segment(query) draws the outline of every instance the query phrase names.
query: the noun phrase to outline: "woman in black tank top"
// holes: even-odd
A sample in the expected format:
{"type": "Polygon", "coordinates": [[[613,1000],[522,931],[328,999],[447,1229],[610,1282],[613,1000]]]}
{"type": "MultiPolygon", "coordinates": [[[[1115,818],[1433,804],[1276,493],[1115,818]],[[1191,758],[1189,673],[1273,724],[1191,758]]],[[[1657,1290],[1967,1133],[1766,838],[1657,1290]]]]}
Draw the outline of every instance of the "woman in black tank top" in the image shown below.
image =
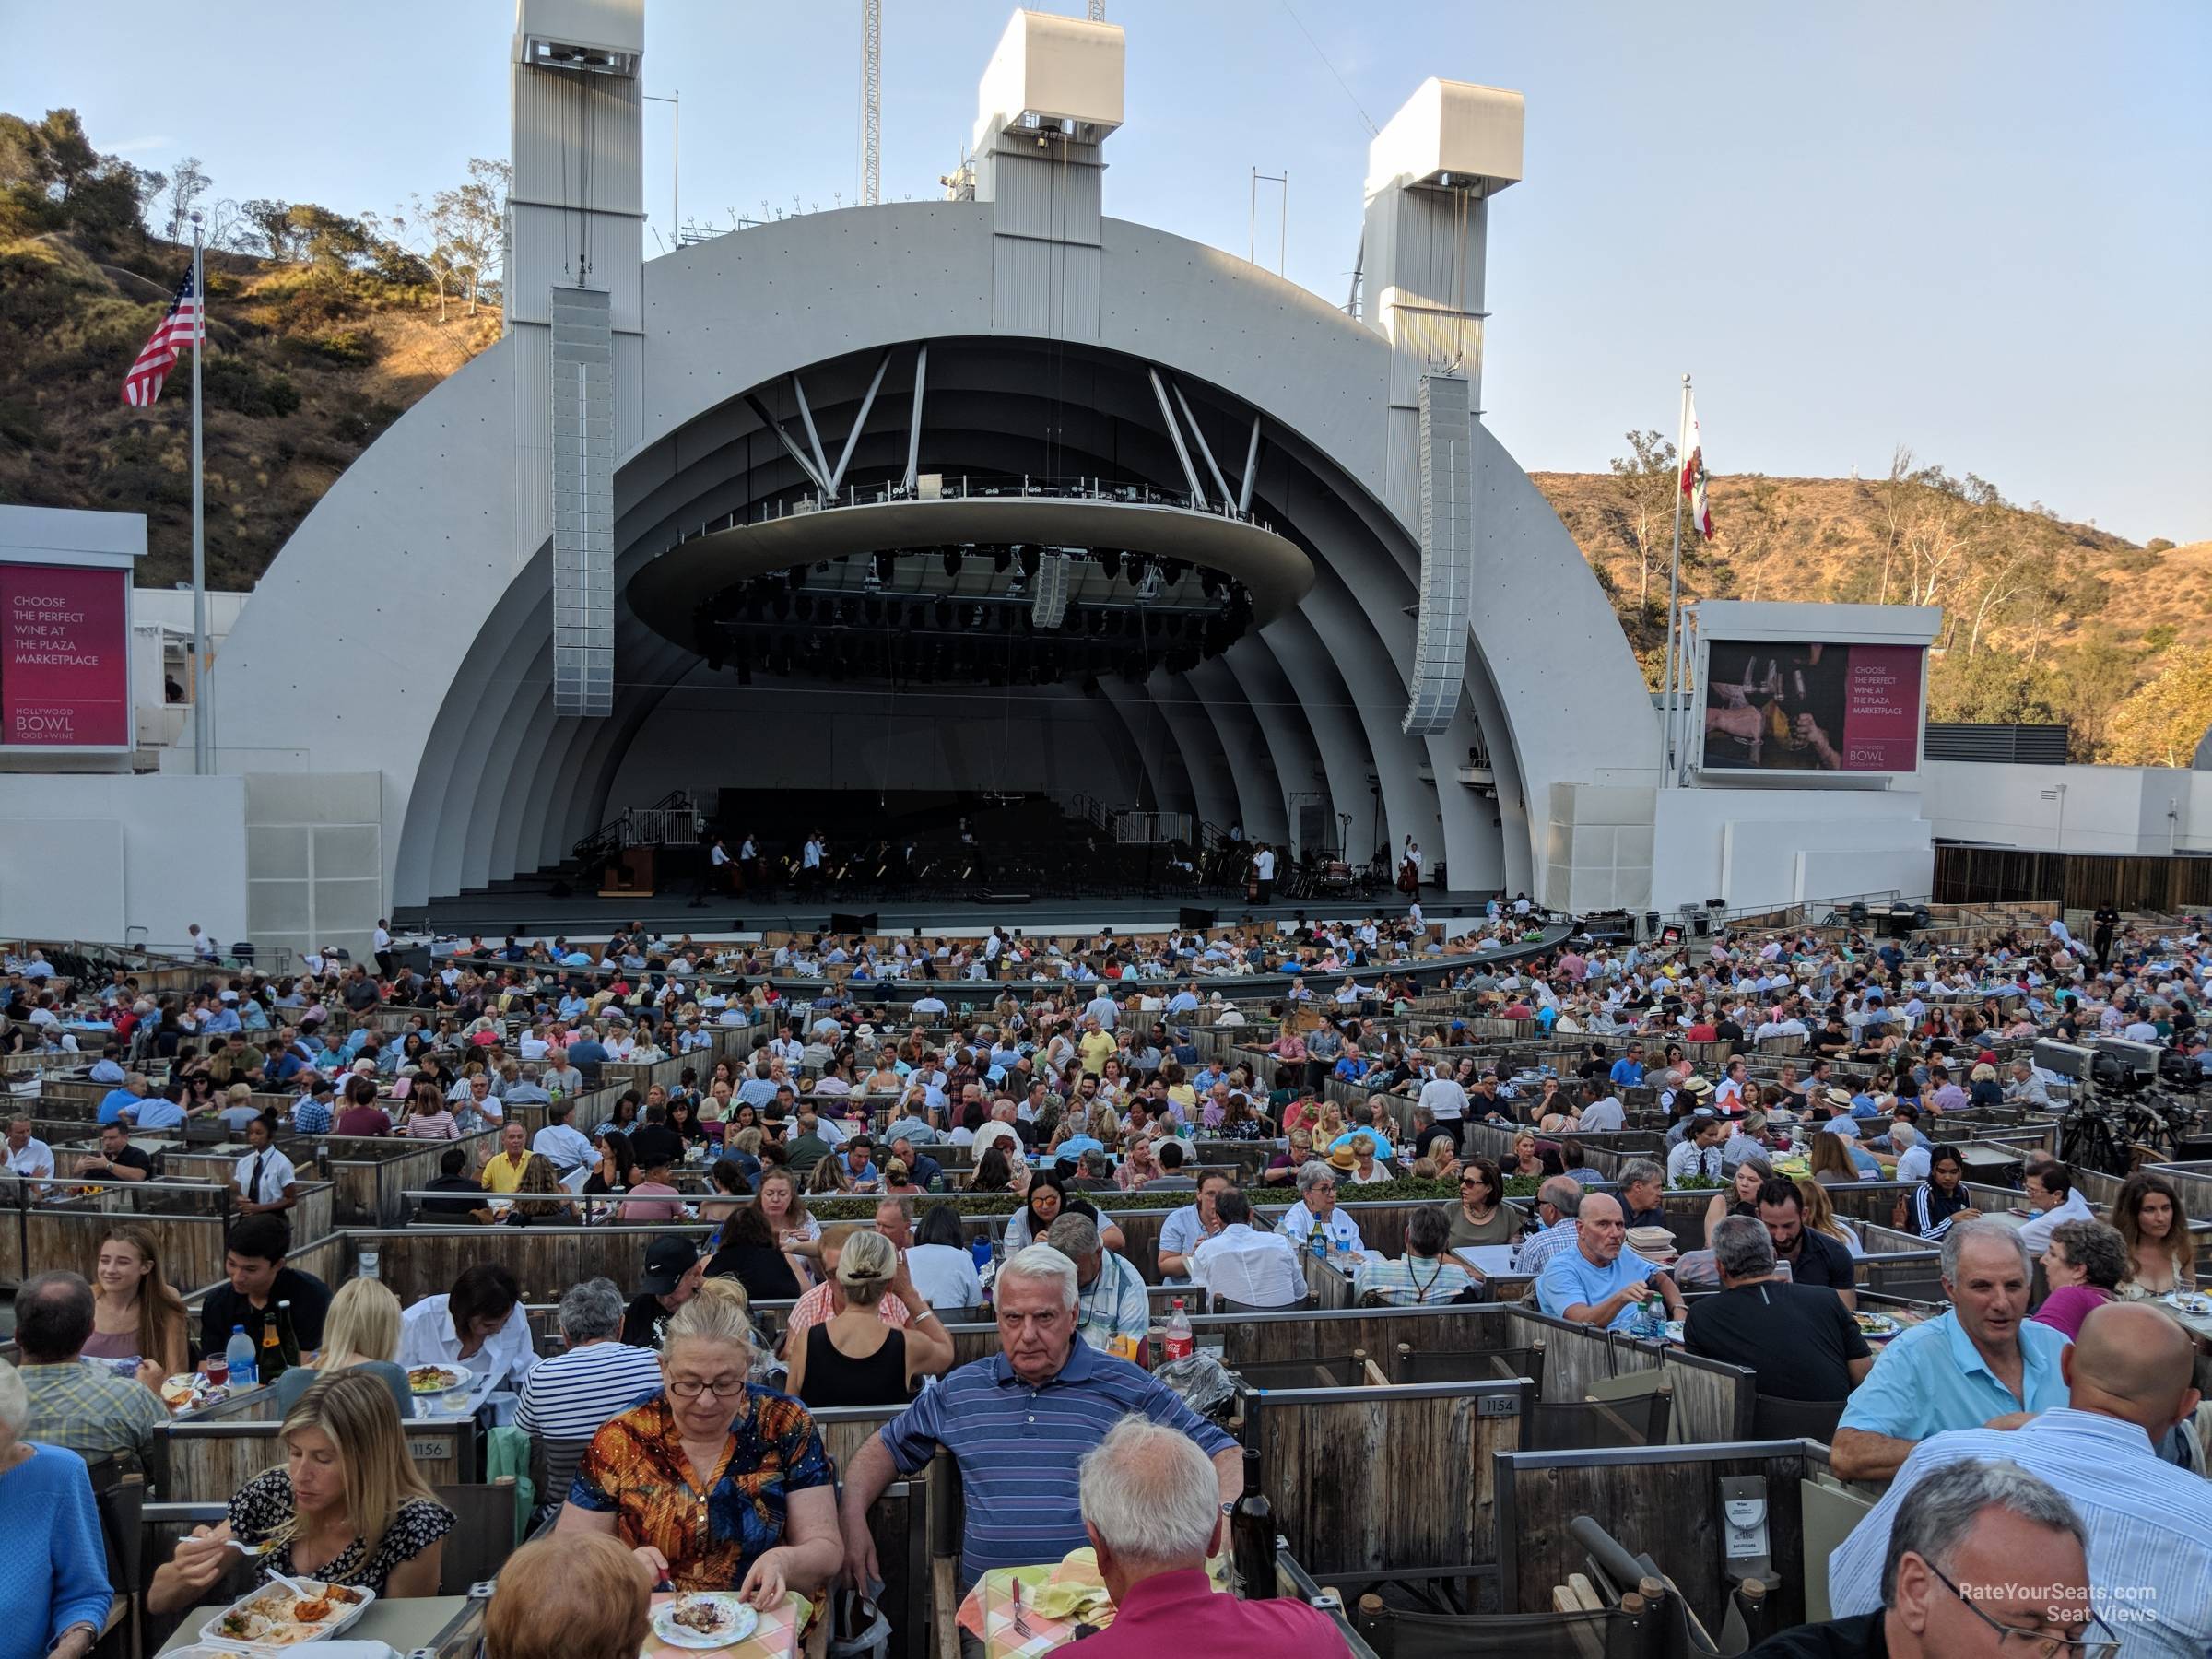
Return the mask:
{"type": "Polygon", "coordinates": [[[833,1232],[824,1238],[824,1253],[843,1302],[842,1310],[806,1330],[800,1342],[786,1347],[787,1391],[811,1406],[895,1405],[906,1401],[920,1375],[942,1374],[953,1358],[952,1341],[911,1282],[897,1247],[879,1231],[855,1231],[841,1239],[833,1232]],[[882,1319],[882,1303],[894,1293],[908,1315],[908,1329],[899,1329],[882,1319]]]}

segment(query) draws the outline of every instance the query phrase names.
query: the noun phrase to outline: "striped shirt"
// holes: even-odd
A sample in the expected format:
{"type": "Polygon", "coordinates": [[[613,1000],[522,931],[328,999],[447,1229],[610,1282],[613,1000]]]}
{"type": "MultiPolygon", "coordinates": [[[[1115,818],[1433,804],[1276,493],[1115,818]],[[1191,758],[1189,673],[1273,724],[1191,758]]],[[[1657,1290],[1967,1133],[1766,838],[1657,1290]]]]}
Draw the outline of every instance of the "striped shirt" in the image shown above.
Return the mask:
{"type": "Polygon", "coordinates": [[[2018,1430],[1963,1430],[1935,1435],[1914,1449],[1882,1500],[1828,1559],[1832,1616],[1839,1618],[1879,1609],[1881,1571],[1897,1510],[1916,1482],[1936,1468],[1965,1458],[2006,1459],[2045,1479],[2064,1494],[2088,1526],[2089,1579],[2097,1612],[2119,1633],[2126,1659],[2156,1654],[2200,1659],[2212,1649],[2212,1485],[2200,1477],[2159,1461],[2142,1428],[2101,1413],[2063,1407],[2049,1409],[2018,1430]]]}
{"type": "Polygon", "coordinates": [[[659,1356],[650,1349],[610,1340],[588,1344],[548,1358],[534,1368],[522,1394],[515,1424],[525,1432],[546,1440],[581,1440],[594,1436],[604,1424],[662,1387],[659,1356]]]}
{"type": "Polygon", "coordinates": [[[1562,1250],[1573,1247],[1580,1234],[1576,1218],[1569,1217],[1526,1239],[1520,1244],[1513,1267],[1517,1275],[1540,1275],[1546,1265],[1562,1250]]]}
{"type": "Polygon", "coordinates": [[[940,1444],[952,1453],[959,1469],[964,1512],[960,1584],[969,1588],[988,1570],[1056,1559],[1088,1544],[1080,1515],[1077,1465],[1120,1419],[1133,1411],[1182,1431],[1211,1456],[1237,1447],[1230,1436],[1195,1415],[1173,1392],[1141,1370],[1077,1341],[1057,1374],[1036,1387],[1018,1379],[1003,1353],[959,1367],[882,1429],[880,1438],[900,1472],[912,1475],[924,1466],[940,1444]]]}

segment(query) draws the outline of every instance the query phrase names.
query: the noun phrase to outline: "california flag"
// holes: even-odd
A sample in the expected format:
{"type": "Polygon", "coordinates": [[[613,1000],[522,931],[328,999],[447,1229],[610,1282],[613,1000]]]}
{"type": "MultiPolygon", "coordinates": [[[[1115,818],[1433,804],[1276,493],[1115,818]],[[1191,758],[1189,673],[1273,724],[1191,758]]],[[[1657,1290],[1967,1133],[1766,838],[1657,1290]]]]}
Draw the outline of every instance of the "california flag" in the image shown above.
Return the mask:
{"type": "Polygon", "coordinates": [[[1688,500],[1694,527],[1704,538],[1710,540],[1713,534],[1707,492],[1708,476],[1702,455],[1699,424],[1692,396],[1688,404],[1687,425],[1681,446],[1683,461],[1679,489],[1688,500]]]}

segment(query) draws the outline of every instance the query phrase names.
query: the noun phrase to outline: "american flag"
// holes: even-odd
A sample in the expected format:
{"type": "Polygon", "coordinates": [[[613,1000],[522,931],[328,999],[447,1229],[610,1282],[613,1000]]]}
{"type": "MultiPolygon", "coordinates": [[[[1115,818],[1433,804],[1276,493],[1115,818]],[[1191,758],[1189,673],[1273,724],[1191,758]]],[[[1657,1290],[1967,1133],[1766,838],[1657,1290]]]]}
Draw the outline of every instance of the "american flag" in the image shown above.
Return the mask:
{"type": "Polygon", "coordinates": [[[194,290],[192,270],[188,266],[171,306],[133,364],[123,385],[123,402],[133,406],[149,406],[159,398],[168,372],[183,348],[198,346],[203,336],[200,301],[194,290]]]}

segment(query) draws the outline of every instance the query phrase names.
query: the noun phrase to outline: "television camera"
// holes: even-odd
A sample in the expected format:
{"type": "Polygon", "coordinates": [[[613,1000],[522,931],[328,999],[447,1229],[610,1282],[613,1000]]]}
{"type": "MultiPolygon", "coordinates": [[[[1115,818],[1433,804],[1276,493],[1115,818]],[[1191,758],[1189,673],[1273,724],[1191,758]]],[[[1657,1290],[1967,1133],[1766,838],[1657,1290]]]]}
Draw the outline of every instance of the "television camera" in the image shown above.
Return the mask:
{"type": "Polygon", "coordinates": [[[2038,1068],[2073,1080],[2077,1089],[2061,1114],[2059,1157],[2067,1163],[2124,1178],[2134,1169],[2133,1147],[2147,1147],[2173,1158],[2196,1121],[2194,1096],[2201,1078],[2199,1062],[2179,1053],[2118,1037],[2100,1036],[2086,1046],[2039,1038],[2032,1057],[2038,1068]],[[2177,1098],[2172,1089],[2186,1089],[2189,1099],[2177,1098]]]}

